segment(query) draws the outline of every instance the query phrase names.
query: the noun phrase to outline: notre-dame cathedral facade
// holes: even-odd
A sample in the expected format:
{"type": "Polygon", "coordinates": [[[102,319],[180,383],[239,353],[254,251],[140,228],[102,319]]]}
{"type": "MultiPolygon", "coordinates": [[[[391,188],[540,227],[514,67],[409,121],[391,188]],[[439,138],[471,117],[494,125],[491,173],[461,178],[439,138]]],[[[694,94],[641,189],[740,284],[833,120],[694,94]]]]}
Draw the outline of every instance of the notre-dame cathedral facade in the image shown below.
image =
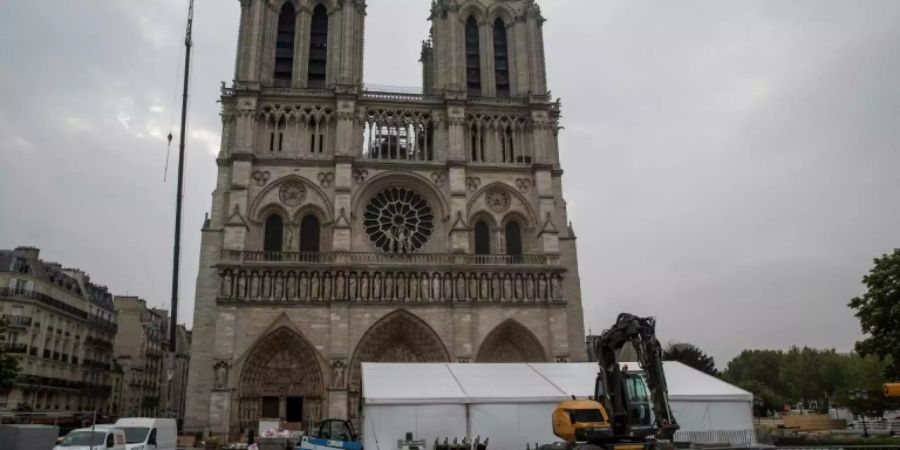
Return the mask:
{"type": "Polygon", "coordinates": [[[211,211],[202,233],[185,429],[233,436],[269,417],[307,424],[331,417],[356,419],[360,411],[360,362],[500,362],[575,361],[585,359],[584,333],[575,239],[567,218],[557,140],[560,107],[547,90],[541,12],[534,0],[433,0],[430,33],[422,48],[423,90],[367,88],[363,83],[364,27],[367,6],[364,0],[242,0],[235,80],[221,91],[223,134],[211,211]]]}

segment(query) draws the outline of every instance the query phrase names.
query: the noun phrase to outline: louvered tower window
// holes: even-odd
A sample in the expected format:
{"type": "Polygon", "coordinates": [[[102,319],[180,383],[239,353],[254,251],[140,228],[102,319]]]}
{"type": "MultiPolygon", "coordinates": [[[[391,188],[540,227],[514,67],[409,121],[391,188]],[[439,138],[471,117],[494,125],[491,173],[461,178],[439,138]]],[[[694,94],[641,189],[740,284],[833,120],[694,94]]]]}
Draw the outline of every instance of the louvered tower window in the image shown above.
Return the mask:
{"type": "Polygon", "coordinates": [[[481,96],[481,90],[480,58],[479,35],[478,24],[475,17],[471,16],[466,20],[465,37],[466,65],[466,79],[468,95],[473,96],[481,96]]]}
{"type": "Polygon", "coordinates": [[[510,97],[510,92],[509,61],[508,55],[507,34],[506,27],[502,19],[498,18],[494,21],[493,30],[493,37],[495,64],[496,91],[498,97],[510,97]]]}
{"type": "Polygon", "coordinates": [[[328,33],[328,14],[326,9],[322,4],[318,4],[314,9],[311,22],[308,73],[308,87],[313,88],[324,88],[326,84],[327,51],[328,33]]]}
{"type": "Polygon", "coordinates": [[[279,16],[277,34],[275,60],[274,79],[276,86],[290,86],[293,75],[293,67],[295,28],[296,18],[295,10],[291,2],[286,2],[282,7],[279,16]]]}

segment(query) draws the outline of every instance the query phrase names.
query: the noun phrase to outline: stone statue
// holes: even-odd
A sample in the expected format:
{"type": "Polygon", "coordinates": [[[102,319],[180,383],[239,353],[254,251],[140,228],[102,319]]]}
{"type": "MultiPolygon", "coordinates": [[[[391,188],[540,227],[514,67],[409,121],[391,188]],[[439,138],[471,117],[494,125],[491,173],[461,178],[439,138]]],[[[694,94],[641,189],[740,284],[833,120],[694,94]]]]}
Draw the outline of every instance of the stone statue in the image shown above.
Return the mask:
{"type": "Polygon", "coordinates": [[[240,276],[239,291],[239,296],[244,299],[249,298],[250,292],[249,293],[250,287],[249,273],[242,271],[239,276],[240,276]]]}
{"type": "Polygon", "coordinates": [[[292,301],[296,299],[296,279],[293,272],[286,277],[286,285],[285,289],[286,293],[286,300],[292,301]]]}
{"type": "Polygon", "coordinates": [[[380,274],[376,272],[373,282],[373,300],[381,300],[382,290],[382,279],[380,274]]]}
{"type": "Polygon", "coordinates": [[[215,372],[214,370],[215,377],[214,384],[216,389],[226,389],[228,381],[227,378],[228,374],[228,370],[227,363],[223,361],[219,361],[215,366],[215,372]]]}
{"type": "Polygon", "coordinates": [[[343,359],[332,360],[332,387],[336,389],[343,389],[345,380],[345,363],[343,359]]]}
{"type": "Polygon", "coordinates": [[[319,286],[319,275],[320,274],[316,273],[311,274],[310,289],[310,300],[315,301],[321,300],[319,286]]]}
{"type": "Polygon", "coordinates": [[[357,274],[354,272],[349,275],[349,282],[348,297],[352,300],[357,298],[357,274]]]}
{"type": "Polygon", "coordinates": [[[328,273],[324,273],[322,276],[322,285],[323,289],[322,300],[327,302],[333,300],[332,293],[332,276],[328,273]]]}
{"type": "Polygon", "coordinates": [[[306,301],[308,298],[308,290],[309,286],[308,273],[302,271],[299,277],[299,287],[298,296],[301,301],[306,301]]]}
{"type": "Polygon", "coordinates": [[[562,292],[560,280],[558,276],[551,277],[551,283],[552,299],[556,301],[562,300],[562,292]]]}
{"type": "Polygon", "coordinates": [[[335,288],[336,292],[335,297],[339,300],[345,300],[345,287],[344,282],[345,284],[344,276],[343,272],[339,272],[336,278],[336,284],[335,288]]]}
{"type": "Polygon", "coordinates": [[[359,297],[363,300],[368,300],[369,296],[369,279],[368,274],[364,273],[361,277],[360,284],[360,290],[359,297]]]}
{"type": "Polygon", "coordinates": [[[233,289],[232,284],[232,276],[230,270],[226,270],[224,274],[223,279],[222,296],[225,298],[231,298],[233,289]]]}

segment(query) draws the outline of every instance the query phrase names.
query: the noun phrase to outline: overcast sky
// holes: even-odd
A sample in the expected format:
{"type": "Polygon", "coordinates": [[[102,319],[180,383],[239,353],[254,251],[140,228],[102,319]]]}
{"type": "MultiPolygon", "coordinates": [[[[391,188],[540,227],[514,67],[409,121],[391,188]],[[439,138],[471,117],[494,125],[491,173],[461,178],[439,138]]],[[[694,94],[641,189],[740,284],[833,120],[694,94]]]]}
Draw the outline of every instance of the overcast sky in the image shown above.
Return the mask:
{"type": "MultiPolygon", "coordinates": [[[[565,191],[578,242],[586,325],[598,333],[621,311],[658,316],[663,340],[693,343],[715,356],[720,367],[744,348],[784,348],[794,344],[850,350],[860,328],[845,304],[863,290],[860,281],[874,258],[900,244],[900,1],[657,1],[543,0],[549,83],[553,94],[563,100],[561,146],[565,191]]],[[[44,259],[82,268],[117,294],[139,295],[160,308],[168,305],[170,294],[178,109],[186,0],[134,1],[0,0],[0,247],[39,245],[44,259]],[[167,182],[163,182],[168,131],[175,132],[167,182]]],[[[197,0],[184,225],[181,318],[191,324],[201,225],[214,185],[220,130],[217,101],[220,81],[232,79],[240,3],[235,0],[197,0]]],[[[427,0],[370,0],[366,28],[365,80],[370,83],[416,87],[422,81],[417,52],[427,32],[427,0]]]]}

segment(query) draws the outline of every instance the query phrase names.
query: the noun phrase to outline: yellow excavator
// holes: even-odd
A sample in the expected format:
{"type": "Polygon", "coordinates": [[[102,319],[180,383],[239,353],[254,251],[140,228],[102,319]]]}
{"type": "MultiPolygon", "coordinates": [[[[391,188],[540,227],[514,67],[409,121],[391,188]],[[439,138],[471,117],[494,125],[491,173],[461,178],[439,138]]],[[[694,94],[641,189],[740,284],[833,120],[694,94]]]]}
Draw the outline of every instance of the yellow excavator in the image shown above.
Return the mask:
{"type": "Polygon", "coordinates": [[[900,382],[896,383],[887,383],[883,385],[884,392],[885,397],[900,397],[900,382]]]}
{"type": "Polygon", "coordinates": [[[623,313],[618,316],[615,324],[599,336],[592,337],[589,343],[599,363],[599,367],[592,399],[564,401],[555,408],[552,419],[554,434],[566,442],[545,447],[550,448],[572,450],[653,450],[674,449],[674,436],[679,427],[672,413],[668,400],[667,387],[662,360],[662,347],[655,334],[655,319],[623,313]],[[637,353],[641,371],[629,369],[621,366],[617,356],[622,347],[630,343],[637,353]]]}

